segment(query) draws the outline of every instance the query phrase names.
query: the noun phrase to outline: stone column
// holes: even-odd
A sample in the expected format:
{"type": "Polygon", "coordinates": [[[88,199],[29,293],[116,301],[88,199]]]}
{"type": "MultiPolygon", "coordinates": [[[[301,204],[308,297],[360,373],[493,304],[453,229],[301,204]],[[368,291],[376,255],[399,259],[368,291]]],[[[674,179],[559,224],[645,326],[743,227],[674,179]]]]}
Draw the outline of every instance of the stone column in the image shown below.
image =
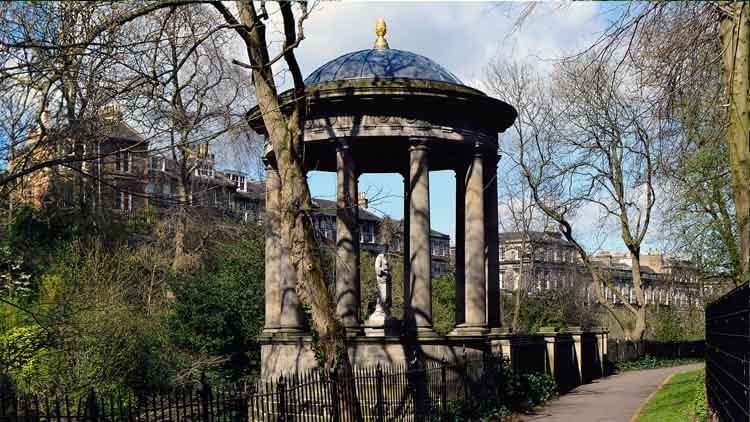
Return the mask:
{"type": "Polygon", "coordinates": [[[583,332],[581,328],[577,326],[567,327],[567,331],[571,336],[574,343],[574,350],[576,357],[576,362],[578,373],[578,377],[579,383],[583,381],[582,362],[582,336],[583,332]]]}
{"type": "Polygon", "coordinates": [[[455,324],[458,325],[465,322],[465,261],[465,200],[466,178],[466,166],[462,165],[455,170],[456,184],[456,195],[455,234],[455,281],[456,285],[455,314],[455,324]]]}
{"type": "Polygon", "coordinates": [[[405,319],[407,329],[428,333],[432,331],[431,298],[431,257],[430,224],[429,180],[428,146],[424,140],[414,140],[410,149],[410,166],[409,179],[410,183],[409,200],[409,256],[410,266],[408,298],[405,319]]]}
{"type": "Polygon", "coordinates": [[[453,334],[462,335],[484,335],[487,331],[486,300],[485,255],[485,234],[483,156],[481,151],[476,144],[472,161],[467,171],[467,180],[465,198],[465,254],[464,258],[465,266],[465,285],[464,306],[465,318],[464,322],[456,327],[453,334]]]}
{"type": "Polygon", "coordinates": [[[600,376],[605,376],[605,344],[604,346],[605,340],[605,330],[603,327],[599,327],[596,331],[597,347],[598,353],[598,357],[600,364],[600,376]]]}
{"type": "Polygon", "coordinates": [[[549,375],[556,379],[555,368],[555,350],[556,344],[557,334],[554,327],[540,327],[539,334],[542,335],[544,340],[546,351],[545,356],[546,354],[545,369],[549,375]]]}
{"type": "Polygon", "coordinates": [[[409,173],[408,171],[403,175],[404,187],[404,200],[403,217],[401,231],[401,243],[403,262],[403,295],[404,299],[403,304],[404,315],[406,315],[408,311],[409,303],[406,299],[410,297],[410,257],[409,239],[410,227],[410,188],[409,173]]]}
{"type": "Polygon", "coordinates": [[[359,306],[360,302],[359,241],[357,183],[357,175],[350,144],[347,140],[341,140],[337,145],[337,215],[336,238],[336,303],[337,315],[348,330],[359,330],[360,324],[359,306]]]}
{"type": "Polygon", "coordinates": [[[279,328],[280,318],[280,299],[279,295],[281,263],[280,254],[281,241],[280,237],[279,202],[281,185],[278,172],[269,161],[263,160],[266,167],[265,220],[265,315],[264,335],[271,335],[279,328]]]}
{"type": "Polygon", "coordinates": [[[485,227],[485,259],[487,303],[487,325],[490,330],[499,331],[502,324],[502,314],[499,283],[499,256],[498,233],[498,197],[497,168],[498,156],[494,154],[488,154],[485,160],[484,177],[484,195],[485,227]]]}

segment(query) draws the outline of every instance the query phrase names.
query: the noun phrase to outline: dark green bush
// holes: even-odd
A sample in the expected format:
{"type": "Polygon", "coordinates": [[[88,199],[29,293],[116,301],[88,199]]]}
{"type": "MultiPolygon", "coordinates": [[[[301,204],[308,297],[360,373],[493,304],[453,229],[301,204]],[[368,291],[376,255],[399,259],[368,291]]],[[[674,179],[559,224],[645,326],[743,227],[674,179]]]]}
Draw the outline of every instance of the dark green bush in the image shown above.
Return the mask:
{"type": "Polygon", "coordinates": [[[621,371],[649,369],[675,366],[704,361],[703,359],[697,358],[660,358],[648,355],[647,355],[639,359],[630,361],[618,362],[615,363],[615,369],[621,371]]]}
{"type": "Polygon", "coordinates": [[[553,397],[556,393],[557,387],[553,377],[543,373],[522,373],[514,372],[508,361],[502,360],[497,372],[499,387],[497,399],[479,403],[473,401],[467,402],[460,400],[449,403],[449,421],[500,421],[507,420],[515,412],[530,410],[553,397]]]}

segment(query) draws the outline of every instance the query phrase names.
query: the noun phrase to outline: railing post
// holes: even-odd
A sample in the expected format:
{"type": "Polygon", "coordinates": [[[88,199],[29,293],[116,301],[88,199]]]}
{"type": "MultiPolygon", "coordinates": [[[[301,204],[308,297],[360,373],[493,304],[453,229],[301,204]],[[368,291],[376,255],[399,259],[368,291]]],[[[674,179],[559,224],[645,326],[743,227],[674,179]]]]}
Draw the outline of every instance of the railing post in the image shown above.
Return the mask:
{"type": "Polygon", "coordinates": [[[377,422],[384,422],[384,392],[383,371],[379,362],[376,369],[376,377],[377,399],[377,422]]]}
{"type": "Polygon", "coordinates": [[[284,376],[282,375],[279,380],[277,386],[277,394],[279,398],[279,414],[277,420],[279,422],[284,422],[287,420],[286,397],[286,382],[284,376]]]}
{"type": "Polygon", "coordinates": [[[444,355],[441,361],[441,407],[442,411],[441,420],[446,422],[448,417],[447,400],[447,363],[444,355]]]}
{"type": "Polygon", "coordinates": [[[468,388],[469,384],[468,363],[466,352],[464,348],[463,353],[463,374],[464,406],[468,405],[469,395],[468,388]]]}
{"type": "Polygon", "coordinates": [[[86,406],[87,420],[94,422],[99,422],[99,417],[96,394],[93,388],[92,388],[89,393],[87,400],[86,406]]]}
{"type": "Polygon", "coordinates": [[[210,419],[209,414],[210,392],[210,386],[208,385],[207,378],[204,372],[201,376],[200,385],[201,383],[200,394],[200,401],[201,403],[200,410],[201,422],[209,422],[210,419]]]}
{"type": "Polygon", "coordinates": [[[332,408],[332,414],[334,422],[339,422],[341,417],[338,392],[338,386],[336,369],[331,367],[330,374],[329,373],[332,408]]]}

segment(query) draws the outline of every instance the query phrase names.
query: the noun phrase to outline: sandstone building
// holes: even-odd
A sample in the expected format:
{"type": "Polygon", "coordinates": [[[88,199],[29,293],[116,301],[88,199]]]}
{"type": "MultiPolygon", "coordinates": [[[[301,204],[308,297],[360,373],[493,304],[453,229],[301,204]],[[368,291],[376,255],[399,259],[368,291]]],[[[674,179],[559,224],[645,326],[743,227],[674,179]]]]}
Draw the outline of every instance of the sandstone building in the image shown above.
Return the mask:
{"type": "MultiPolygon", "coordinates": [[[[531,293],[544,290],[568,287],[580,288],[588,301],[593,303],[595,299],[591,286],[591,277],[589,271],[583,266],[573,245],[563,238],[562,234],[554,230],[527,232],[505,232],[499,234],[500,266],[498,283],[502,292],[510,294],[517,289],[526,289],[531,293]]],[[[701,293],[697,272],[689,262],[658,253],[641,254],[641,274],[646,304],[686,306],[700,303],[701,293]]],[[[601,251],[591,257],[598,264],[603,275],[611,280],[615,288],[631,303],[635,302],[629,253],[601,251]]],[[[623,304],[609,287],[603,286],[606,299],[616,304],[623,304]]]]}

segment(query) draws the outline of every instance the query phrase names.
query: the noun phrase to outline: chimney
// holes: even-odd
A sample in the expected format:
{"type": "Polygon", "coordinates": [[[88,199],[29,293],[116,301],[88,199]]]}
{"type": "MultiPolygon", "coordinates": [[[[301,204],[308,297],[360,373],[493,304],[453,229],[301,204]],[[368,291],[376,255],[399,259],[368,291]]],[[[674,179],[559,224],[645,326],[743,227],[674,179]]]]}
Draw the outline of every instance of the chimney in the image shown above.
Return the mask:
{"type": "Polygon", "coordinates": [[[367,209],[368,207],[368,201],[365,192],[358,192],[358,207],[362,209],[367,209]]]}
{"type": "Polygon", "coordinates": [[[105,106],[100,109],[100,115],[104,120],[113,121],[118,121],[122,120],[122,113],[120,107],[118,103],[112,103],[105,106]]]}

